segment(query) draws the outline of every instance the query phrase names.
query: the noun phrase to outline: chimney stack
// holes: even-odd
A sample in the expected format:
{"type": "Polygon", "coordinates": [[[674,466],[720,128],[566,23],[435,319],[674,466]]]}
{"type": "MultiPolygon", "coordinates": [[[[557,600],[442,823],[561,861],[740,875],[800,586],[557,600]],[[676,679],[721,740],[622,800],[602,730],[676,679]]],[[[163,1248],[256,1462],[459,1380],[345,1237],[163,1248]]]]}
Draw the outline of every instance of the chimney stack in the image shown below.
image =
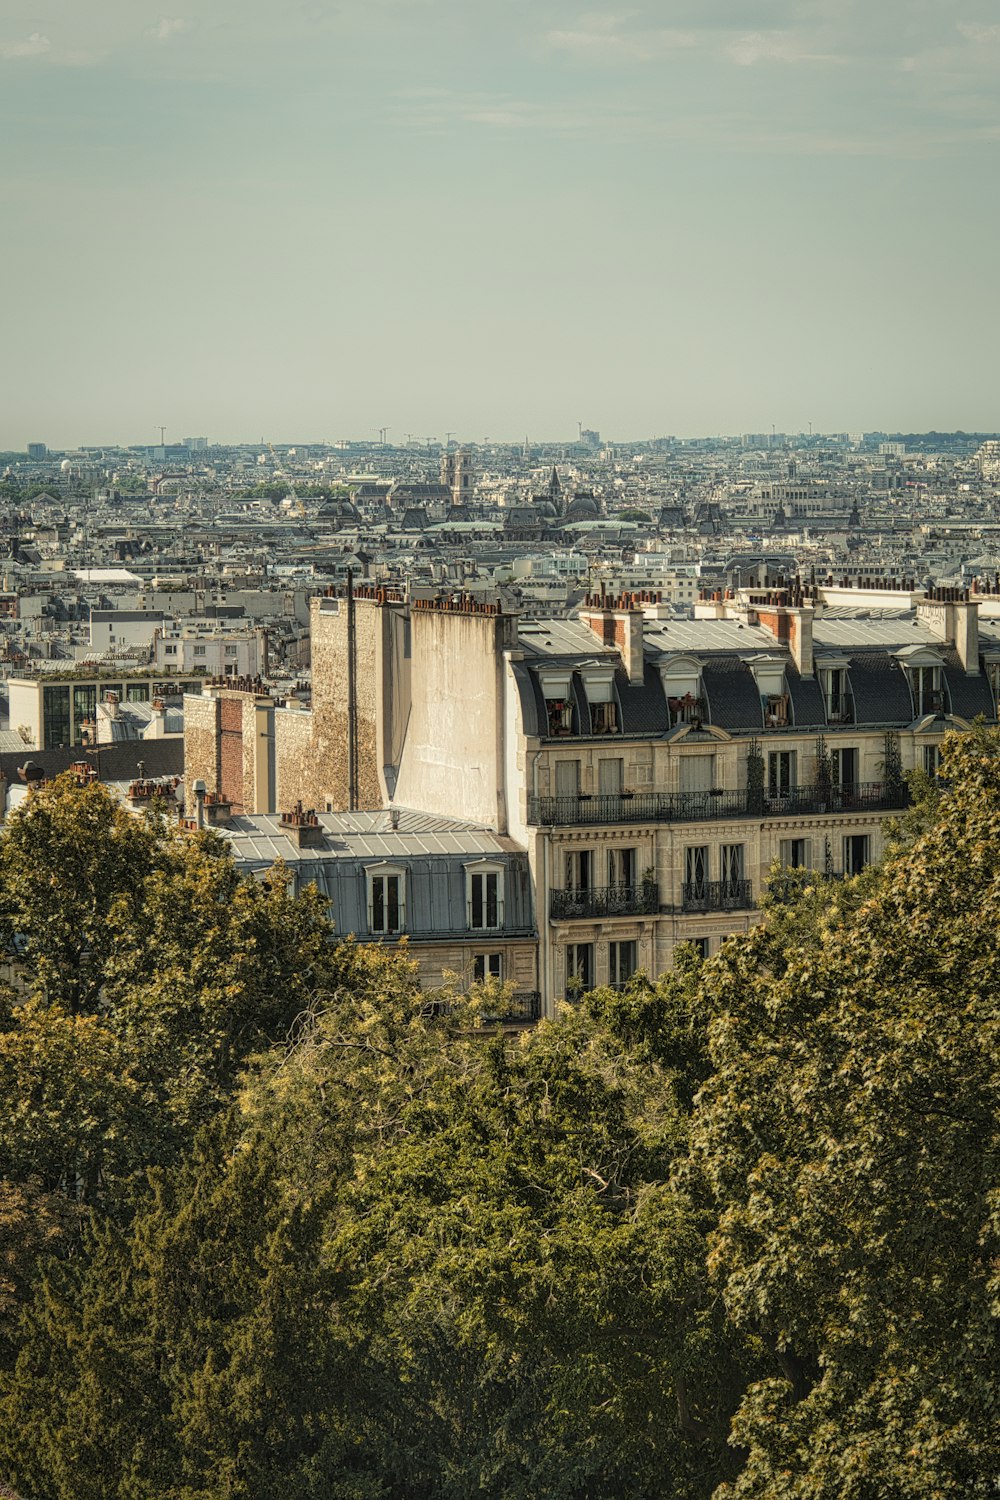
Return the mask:
{"type": "Polygon", "coordinates": [[[969,591],[953,587],[936,586],[929,589],[917,608],[918,618],[944,646],[954,646],[966,675],[979,674],[978,618],[979,598],[970,598],[969,591]]]}
{"type": "Polygon", "coordinates": [[[644,680],[643,624],[644,616],[641,602],[636,595],[623,594],[614,600],[602,595],[589,595],[579,617],[599,638],[604,645],[618,650],[630,684],[641,684],[644,680]]]}

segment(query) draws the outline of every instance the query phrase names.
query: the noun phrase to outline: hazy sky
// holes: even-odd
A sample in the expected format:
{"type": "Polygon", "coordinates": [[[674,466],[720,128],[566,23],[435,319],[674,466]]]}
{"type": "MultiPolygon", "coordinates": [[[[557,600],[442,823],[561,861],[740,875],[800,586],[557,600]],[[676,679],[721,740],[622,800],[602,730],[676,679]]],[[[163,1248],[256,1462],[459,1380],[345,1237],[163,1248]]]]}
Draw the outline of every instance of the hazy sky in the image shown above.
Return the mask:
{"type": "Polygon", "coordinates": [[[388,423],[391,437],[571,437],[578,419],[612,437],[767,430],[998,428],[998,264],[1000,260],[1000,11],[995,0],[667,0],[604,10],[560,0],[186,0],[167,13],[145,0],[5,0],[0,9],[0,142],[4,305],[0,445],[144,442],[202,434],[216,440],[361,438],[388,423]]]}

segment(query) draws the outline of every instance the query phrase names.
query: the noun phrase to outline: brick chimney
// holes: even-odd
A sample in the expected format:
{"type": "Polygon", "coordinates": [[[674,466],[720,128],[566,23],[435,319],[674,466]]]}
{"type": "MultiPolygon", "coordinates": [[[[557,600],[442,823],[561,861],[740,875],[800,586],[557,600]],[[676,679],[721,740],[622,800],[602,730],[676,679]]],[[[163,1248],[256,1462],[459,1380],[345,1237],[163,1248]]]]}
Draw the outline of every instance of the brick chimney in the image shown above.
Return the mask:
{"type": "Polygon", "coordinates": [[[283,835],[291,839],[299,849],[323,848],[325,840],[325,833],[314,810],[303,808],[300,800],[292,810],[281,814],[280,827],[283,835]]]}
{"type": "Polygon", "coordinates": [[[812,603],[808,601],[799,606],[761,604],[757,606],[758,623],[772,634],[779,643],[787,645],[801,677],[810,678],[814,675],[813,628],[815,613],[812,603]]]}
{"type": "Polygon", "coordinates": [[[598,636],[604,645],[618,650],[630,684],[641,684],[644,679],[643,625],[644,616],[641,604],[636,595],[622,595],[615,601],[599,595],[588,595],[578,618],[598,636]]]}
{"type": "Polygon", "coordinates": [[[979,601],[976,597],[970,598],[969,591],[954,587],[934,586],[917,605],[918,618],[938,640],[947,646],[954,646],[966,675],[977,675],[979,671],[978,621],[979,601]]]}

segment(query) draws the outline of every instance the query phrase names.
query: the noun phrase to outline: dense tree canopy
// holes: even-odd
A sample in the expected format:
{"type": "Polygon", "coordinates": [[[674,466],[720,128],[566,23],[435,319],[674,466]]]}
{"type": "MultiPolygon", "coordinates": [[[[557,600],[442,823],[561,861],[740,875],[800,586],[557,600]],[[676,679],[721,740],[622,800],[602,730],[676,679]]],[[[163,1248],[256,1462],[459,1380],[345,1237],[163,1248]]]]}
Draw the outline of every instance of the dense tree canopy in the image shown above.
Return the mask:
{"type": "Polygon", "coordinates": [[[293,898],[279,872],[267,885],[241,880],[214,836],[186,836],[118,810],[102,790],[59,782],[30,797],[0,840],[0,930],[21,955],[0,1018],[0,1085],[9,1108],[0,1123],[0,1472],[33,1500],[458,1500],[465,1496],[709,1500],[857,1500],[994,1494],[1000,1473],[997,1319],[1000,1312],[1000,1006],[1000,739],[981,731],[949,744],[940,787],[902,827],[884,866],[844,883],[805,873],[776,884],[760,925],[706,962],[683,952],[669,977],[593,994],[529,1034],[508,1037],[480,1021],[488,996],[427,1008],[405,956],[335,942],[316,894],[293,898]]]}

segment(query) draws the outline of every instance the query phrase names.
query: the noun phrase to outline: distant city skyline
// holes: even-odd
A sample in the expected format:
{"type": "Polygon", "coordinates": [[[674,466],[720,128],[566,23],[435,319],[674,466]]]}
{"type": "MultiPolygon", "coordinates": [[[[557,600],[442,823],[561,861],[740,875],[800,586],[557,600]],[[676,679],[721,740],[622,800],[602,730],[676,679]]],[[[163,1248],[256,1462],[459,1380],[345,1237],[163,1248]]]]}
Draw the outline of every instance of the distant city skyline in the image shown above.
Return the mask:
{"type": "Polygon", "coordinates": [[[456,431],[510,441],[592,425],[615,441],[756,431],[995,430],[1000,422],[995,377],[999,22],[989,0],[842,2],[825,13],[803,0],[641,0],[622,12],[551,0],[474,7],[457,0],[296,0],[281,9],[258,0],[188,0],[168,16],[148,0],[50,0],[45,9],[21,0],[0,21],[0,161],[4,169],[6,286],[0,448],[152,442],[159,425],[232,443],[302,431],[327,441],[392,423],[392,438],[456,431]]]}
{"type": "MultiPolygon", "coordinates": [[[[263,437],[165,436],[163,444],[158,437],[109,438],[91,435],[77,444],[63,444],[49,440],[21,442],[12,446],[0,445],[0,452],[22,453],[35,458],[68,452],[103,449],[186,449],[196,456],[214,447],[287,450],[348,446],[425,453],[447,448],[519,448],[525,445],[525,435],[481,438],[455,433],[447,443],[444,437],[415,438],[410,442],[388,436],[384,443],[376,436],[346,432],[336,437],[269,435],[263,437]],[[47,450],[44,455],[27,451],[40,448],[47,450]]],[[[938,424],[927,428],[866,426],[858,429],[824,429],[815,427],[810,431],[791,432],[785,430],[754,432],[745,429],[728,432],[650,433],[629,432],[621,435],[600,431],[598,447],[626,448],[673,440],[680,442],[740,442],[759,437],[761,447],[807,445],[828,438],[879,436],[891,437],[963,434],[971,439],[1000,437],[1000,428],[943,427],[938,424]]],[[[539,432],[526,436],[529,449],[574,448],[584,454],[588,451],[577,436],[539,432]]]]}

